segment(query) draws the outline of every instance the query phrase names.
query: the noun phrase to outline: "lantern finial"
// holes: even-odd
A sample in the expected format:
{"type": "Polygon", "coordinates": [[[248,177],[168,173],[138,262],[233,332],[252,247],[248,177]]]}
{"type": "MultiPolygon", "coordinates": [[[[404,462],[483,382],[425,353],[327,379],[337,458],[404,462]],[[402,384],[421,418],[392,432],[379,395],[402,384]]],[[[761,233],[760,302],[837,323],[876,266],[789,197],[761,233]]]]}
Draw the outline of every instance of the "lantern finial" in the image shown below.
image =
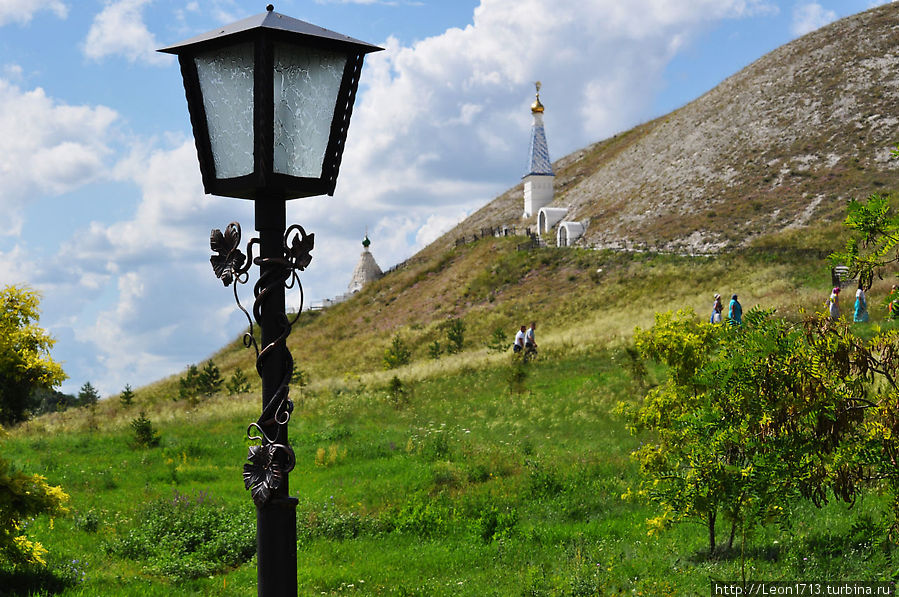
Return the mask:
{"type": "Polygon", "coordinates": [[[265,7],[268,12],[272,12],[274,9],[274,8],[273,4],[269,4],[265,7]]]}

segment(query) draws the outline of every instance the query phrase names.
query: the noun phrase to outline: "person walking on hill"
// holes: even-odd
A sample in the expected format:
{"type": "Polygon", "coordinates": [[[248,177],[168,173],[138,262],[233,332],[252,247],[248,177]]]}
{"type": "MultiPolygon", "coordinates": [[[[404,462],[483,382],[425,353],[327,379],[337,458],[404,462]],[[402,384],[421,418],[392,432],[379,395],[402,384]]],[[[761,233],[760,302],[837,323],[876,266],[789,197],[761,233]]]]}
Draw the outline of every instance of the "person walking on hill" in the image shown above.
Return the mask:
{"type": "Polygon", "coordinates": [[[834,287],[830,296],[828,300],[828,308],[830,319],[833,321],[837,321],[840,317],[839,299],[840,287],[834,287]]]}
{"type": "Polygon", "coordinates": [[[515,340],[513,346],[513,353],[519,353],[523,351],[525,346],[526,326],[522,325],[516,335],[515,340]]]}
{"type": "Polygon", "coordinates": [[[869,319],[868,311],[865,293],[862,283],[860,279],[858,288],[856,292],[856,299],[854,307],[854,322],[867,322],[869,319]]]}
{"type": "Polygon", "coordinates": [[[537,344],[535,340],[536,321],[532,321],[525,334],[525,356],[535,356],[537,353],[537,344]]]}
{"type": "Polygon", "coordinates": [[[730,325],[737,326],[742,325],[742,307],[738,299],[737,294],[733,294],[729,306],[728,318],[730,325]]]}
{"type": "Polygon", "coordinates": [[[723,307],[721,301],[721,295],[716,293],[714,296],[714,302],[712,311],[710,319],[710,323],[716,324],[721,322],[722,316],[723,307]]]}
{"type": "Polygon", "coordinates": [[[888,320],[895,320],[899,315],[899,289],[897,285],[893,285],[887,299],[888,320]]]}

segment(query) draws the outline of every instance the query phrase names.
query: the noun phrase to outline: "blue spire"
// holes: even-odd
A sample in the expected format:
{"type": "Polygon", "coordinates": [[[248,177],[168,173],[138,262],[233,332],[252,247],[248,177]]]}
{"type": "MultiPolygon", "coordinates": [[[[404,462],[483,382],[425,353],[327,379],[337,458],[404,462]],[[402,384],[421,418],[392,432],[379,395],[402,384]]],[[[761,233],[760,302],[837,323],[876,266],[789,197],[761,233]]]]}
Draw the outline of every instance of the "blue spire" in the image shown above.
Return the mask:
{"type": "Polygon", "coordinates": [[[545,109],[540,101],[539,94],[542,85],[538,80],[535,85],[536,87],[536,98],[531,107],[533,118],[532,131],[529,150],[529,157],[530,161],[527,175],[545,175],[554,176],[549,155],[543,122],[543,114],[545,109]]]}
{"type": "Polygon", "coordinates": [[[529,149],[529,164],[528,175],[554,175],[552,168],[548,150],[548,147],[541,115],[535,113],[529,149]]]}

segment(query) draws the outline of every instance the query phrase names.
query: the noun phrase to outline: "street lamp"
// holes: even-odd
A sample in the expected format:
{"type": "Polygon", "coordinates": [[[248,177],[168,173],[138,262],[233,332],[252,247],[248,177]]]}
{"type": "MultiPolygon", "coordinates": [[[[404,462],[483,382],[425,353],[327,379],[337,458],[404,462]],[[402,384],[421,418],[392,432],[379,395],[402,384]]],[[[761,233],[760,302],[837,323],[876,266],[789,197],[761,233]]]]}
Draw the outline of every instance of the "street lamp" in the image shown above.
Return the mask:
{"type": "Polygon", "coordinates": [[[250,240],[242,253],[240,224],[233,222],[223,231],[213,230],[210,239],[214,272],[226,286],[233,284],[235,301],[247,317],[250,329],[244,337],[245,346],[254,348],[262,384],[262,415],[248,427],[247,437],[259,444],[250,447],[244,470],[245,486],[250,490],[257,509],[258,596],[296,595],[296,498],[289,497],[288,474],[296,462],[286,434],[293,405],[288,396],[293,360],[285,344],[293,323],[285,312],[285,288],[299,287],[301,313],[303,293],[297,273],[309,265],[315,236],[296,224],[286,227],[286,200],[319,195],[333,195],[364,56],[380,48],[275,12],[271,4],[267,11],[160,50],[178,55],[205,192],[209,194],[254,200],[257,237],[250,240]],[[236,285],[248,282],[250,266],[256,263],[261,274],[254,288],[253,319],[240,303],[236,285]],[[261,329],[261,351],[253,335],[254,319],[261,329]]]}

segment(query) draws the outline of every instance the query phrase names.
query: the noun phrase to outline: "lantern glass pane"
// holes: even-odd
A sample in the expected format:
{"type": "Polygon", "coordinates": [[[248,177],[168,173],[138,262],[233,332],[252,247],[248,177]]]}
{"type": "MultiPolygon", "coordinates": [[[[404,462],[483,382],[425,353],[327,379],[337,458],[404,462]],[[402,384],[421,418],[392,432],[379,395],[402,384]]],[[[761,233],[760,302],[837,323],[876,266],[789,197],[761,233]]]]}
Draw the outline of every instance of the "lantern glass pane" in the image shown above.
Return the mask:
{"type": "Polygon", "coordinates": [[[298,177],[319,178],[322,174],[323,162],[328,143],[339,91],[347,59],[345,55],[331,51],[280,44],[274,44],[274,172],[298,177]]]}
{"type": "Polygon", "coordinates": [[[254,46],[251,42],[200,54],[195,59],[206,115],[217,180],[252,174],[254,167],[253,124],[254,72],[254,46]]]}

